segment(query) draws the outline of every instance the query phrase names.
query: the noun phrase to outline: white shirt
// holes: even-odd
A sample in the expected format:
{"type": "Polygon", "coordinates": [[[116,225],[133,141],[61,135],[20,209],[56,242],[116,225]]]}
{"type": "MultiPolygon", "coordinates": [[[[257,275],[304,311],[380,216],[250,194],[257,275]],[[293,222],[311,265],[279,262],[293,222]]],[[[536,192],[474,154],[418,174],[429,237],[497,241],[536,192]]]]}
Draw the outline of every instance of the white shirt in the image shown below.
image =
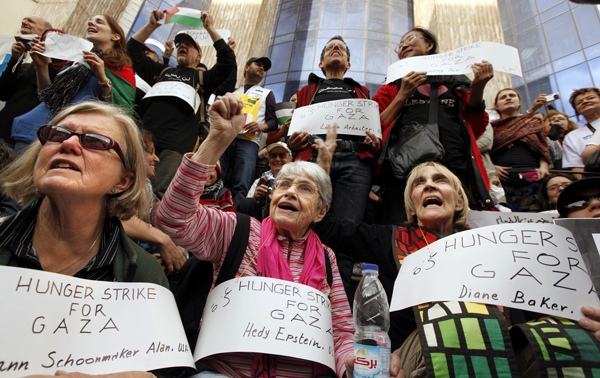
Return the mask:
{"type": "MultiPolygon", "coordinates": [[[[577,130],[572,131],[564,138],[563,145],[563,149],[562,168],[583,168],[584,166],[581,156],[586,145],[592,137],[593,133],[587,125],[581,127],[577,130]]],[[[595,124],[597,120],[591,125],[598,129],[595,124]]]]}

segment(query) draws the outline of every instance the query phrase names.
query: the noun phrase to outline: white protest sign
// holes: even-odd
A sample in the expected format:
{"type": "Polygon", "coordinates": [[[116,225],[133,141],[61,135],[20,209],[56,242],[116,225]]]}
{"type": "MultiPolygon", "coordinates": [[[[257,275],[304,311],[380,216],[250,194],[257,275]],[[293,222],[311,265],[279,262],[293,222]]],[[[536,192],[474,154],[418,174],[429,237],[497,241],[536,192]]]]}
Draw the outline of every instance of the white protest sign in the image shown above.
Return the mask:
{"type": "Polygon", "coordinates": [[[103,374],[133,370],[149,370],[179,366],[195,366],[172,293],[164,287],[148,283],[121,283],[86,280],[58,274],[29,269],[0,266],[0,302],[4,304],[0,309],[0,332],[2,339],[0,346],[0,363],[4,363],[0,376],[4,378],[21,377],[25,375],[40,374],[54,375],[57,370],[90,374],[103,374]]]}
{"type": "MultiPolygon", "coordinates": [[[[201,103],[200,98],[196,90],[191,85],[178,81],[162,81],[153,85],[150,90],[143,98],[143,99],[160,96],[171,96],[179,98],[186,102],[194,109],[194,113],[196,113],[201,103]]],[[[171,74],[167,73],[164,75],[167,76],[171,74]]]]}
{"type": "Polygon", "coordinates": [[[308,286],[278,279],[259,277],[242,277],[227,281],[214,288],[207,298],[202,324],[194,355],[195,360],[216,354],[234,352],[266,353],[287,356],[317,362],[329,367],[335,371],[335,359],[330,302],[326,295],[308,286]]]}
{"type": "MultiPolygon", "coordinates": [[[[191,36],[198,42],[199,46],[212,46],[214,43],[212,39],[206,30],[202,29],[203,30],[183,30],[177,34],[183,33],[187,34],[191,36]]],[[[231,34],[231,31],[224,29],[216,29],[217,32],[226,43],[231,34]]]]}
{"type": "Polygon", "coordinates": [[[365,136],[367,131],[373,132],[377,137],[381,138],[381,128],[378,103],[374,101],[363,99],[344,99],[319,103],[295,109],[293,115],[288,134],[298,131],[303,131],[313,134],[327,134],[327,125],[333,126],[334,122],[338,124],[337,131],[338,135],[352,135],[365,136]]]}
{"type": "Polygon", "coordinates": [[[559,213],[535,213],[529,212],[525,213],[519,212],[505,212],[469,210],[468,215],[467,223],[470,227],[475,228],[493,225],[509,223],[547,223],[552,224],[554,219],[559,217],[559,213]]]}
{"type": "Polygon", "coordinates": [[[390,310],[395,311],[423,303],[435,301],[455,301],[476,302],[500,305],[578,320],[584,317],[580,307],[584,305],[600,307],[600,303],[572,234],[566,229],[555,225],[541,224],[505,224],[470,230],[448,236],[406,257],[394,285],[394,291],[390,310]],[[403,290],[408,287],[418,287],[420,290],[403,290]]]}
{"type": "Polygon", "coordinates": [[[412,71],[419,72],[427,72],[428,75],[457,75],[471,73],[473,63],[481,63],[483,59],[489,62],[493,65],[494,70],[508,73],[514,75],[522,76],[522,72],[519,57],[518,50],[514,47],[492,42],[477,42],[445,53],[412,57],[406,58],[394,63],[388,67],[387,76],[387,84],[403,77],[412,71]]]}
{"type": "Polygon", "coordinates": [[[84,61],[82,51],[91,51],[93,44],[85,39],[71,35],[56,33],[50,33],[46,36],[45,45],[45,53],[41,54],[42,55],[52,58],[83,63],[84,61]]]}

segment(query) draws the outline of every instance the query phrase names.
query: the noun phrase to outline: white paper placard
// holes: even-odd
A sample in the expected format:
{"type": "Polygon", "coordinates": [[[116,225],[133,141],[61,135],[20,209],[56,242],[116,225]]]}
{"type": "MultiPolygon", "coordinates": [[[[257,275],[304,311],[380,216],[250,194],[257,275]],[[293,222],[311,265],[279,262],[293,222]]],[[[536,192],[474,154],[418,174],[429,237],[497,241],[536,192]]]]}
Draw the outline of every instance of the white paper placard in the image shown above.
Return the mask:
{"type": "Polygon", "coordinates": [[[529,212],[525,213],[519,212],[505,212],[469,210],[468,215],[467,223],[470,227],[475,228],[493,225],[509,223],[529,223],[552,224],[554,219],[560,215],[556,213],[537,213],[529,212]]]}
{"type": "Polygon", "coordinates": [[[338,135],[352,135],[365,136],[367,130],[373,132],[377,137],[381,138],[381,127],[379,113],[379,108],[377,102],[365,99],[344,99],[319,103],[295,109],[293,115],[288,134],[298,131],[303,131],[313,134],[327,134],[327,125],[333,126],[334,122],[338,124],[337,131],[338,135]]]}
{"type": "Polygon", "coordinates": [[[46,36],[45,45],[45,53],[41,54],[42,55],[52,58],[83,63],[84,61],[82,51],[91,51],[93,44],[85,39],[71,35],[56,33],[50,33],[46,36]]]}
{"type": "Polygon", "coordinates": [[[405,76],[412,71],[419,72],[427,72],[428,75],[457,75],[471,73],[473,63],[480,63],[485,60],[491,63],[495,71],[505,72],[514,75],[522,76],[522,74],[518,50],[514,47],[492,42],[477,42],[445,53],[405,58],[389,66],[387,73],[387,84],[405,76]]]}
{"type": "Polygon", "coordinates": [[[194,355],[195,360],[219,353],[239,352],[266,353],[303,359],[320,363],[335,371],[335,359],[330,301],[324,294],[308,286],[278,279],[259,277],[243,277],[227,281],[214,288],[207,298],[202,324],[194,355]]]}
{"type": "MultiPolygon", "coordinates": [[[[208,33],[204,28],[200,30],[184,30],[178,33],[185,33],[191,36],[197,41],[200,46],[212,46],[214,43],[212,39],[208,33]]],[[[216,29],[217,32],[226,43],[231,34],[230,31],[226,29],[216,29]]]]}
{"type": "Polygon", "coordinates": [[[600,303],[572,234],[567,229],[551,224],[504,224],[470,230],[448,236],[406,257],[394,285],[394,291],[390,310],[395,311],[423,303],[435,301],[461,301],[494,304],[558,316],[576,320],[584,317],[580,306],[600,307],[600,303]],[[420,290],[402,290],[408,287],[418,287],[420,290]]]}
{"type": "Polygon", "coordinates": [[[18,367],[0,372],[0,376],[5,378],[36,374],[54,374],[56,370],[94,374],[103,374],[133,370],[149,370],[178,366],[195,366],[190,352],[173,295],[168,289],[158,285],[147,283],[121,283],[86,280],[58,274],[28,269],[0,266],[0,302],[4,304],[0,309],[1,328],[0,361],[4,361],[4,370],[15,361],[18,367]]]}
{"type": "MultiPolygon", "coordinates": [[[[196,113],[201,103],[200,98],[196,90],[192,86],[182,82],[176,81],[162,81],[153,85],[150,90],[143,98],[143,99],[160,96],[171,96],[179,98],[183,100],[187,103],[194,109],[194,113],[196,113]]],[[[164,74],[169,76],[169,73],[164,74]]]]}

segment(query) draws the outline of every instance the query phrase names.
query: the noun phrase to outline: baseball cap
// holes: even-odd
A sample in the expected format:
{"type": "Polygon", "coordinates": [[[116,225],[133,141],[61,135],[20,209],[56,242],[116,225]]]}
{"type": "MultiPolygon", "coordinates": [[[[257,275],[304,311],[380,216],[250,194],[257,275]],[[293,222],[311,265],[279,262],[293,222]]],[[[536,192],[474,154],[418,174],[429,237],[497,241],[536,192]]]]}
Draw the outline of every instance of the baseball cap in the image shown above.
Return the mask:
{"type": "Polygon", "coordinates": [[[292,153],[286,143],[281,142],[277,142],[271,144],[266,147],[269,154],[273,149],[277,148],[281,148],[285,149],[288,154],[291,155],[292,153]]]}
{"type": "Polygon", "coordinates": [[[174,43],[177,44],[183,39],[186,38],[191,41],[193,42],[193,44],[195,47],[199,52],[201,51],[199,43],[190,35],[186,33],[184,32],[186,31],[181,31],[175,36],[174,43]]]}
{"type": "Polygon", "coordinates": [[[579,199],[581,193],[590,189],[595,188],[600,192],[600,177],[589,177],[575,181],[567,186],[561,193],[558,198],[557,203],[557,209],[559,213],[561,218],[566,218],[568,215],[568,210],[567,205],[579,199]]]}
{"type": "Polygon", "coordinates": [[[259,61],[263,63],[264,69],[266,71],[268,71],[271,67],[272,64],[271,63],[270,59],[267,57],[262,57],[256,58],[258,57],[253,57],[249,59],[246,64],[247,65],[249,66],[252,62],[259,61]]]}

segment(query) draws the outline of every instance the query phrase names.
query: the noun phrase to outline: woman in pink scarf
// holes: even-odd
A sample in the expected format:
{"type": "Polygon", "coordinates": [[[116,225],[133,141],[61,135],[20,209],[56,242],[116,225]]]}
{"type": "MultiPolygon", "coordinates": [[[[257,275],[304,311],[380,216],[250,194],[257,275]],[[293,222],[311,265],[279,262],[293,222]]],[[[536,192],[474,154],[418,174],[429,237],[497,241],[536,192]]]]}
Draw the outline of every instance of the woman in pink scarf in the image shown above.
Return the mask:
{"type": "MultiPolygon", "coordinates": [[[[342,378],[346,373],[346,364],[352,365],[353,344],[352,340],[353,332],[352,317],[333,251],[323,245],[311,228],[312,224],[320,221],[328,211],[332,196],[331,181],[325,172],[314,163],[301,162],[287,164],[280,172],[273,187],[270,216],[261,223],[252,217],[248,244],[236,276],[259,276],[283,279],[310,286],[322,292],[331,302],[333,332],[336,364],[335,375],[342,378]],[[330,263],[333,277],[331,287],[326,276],[326,257],[330,263]]],[[[213,286],[229,248],[237,220],[236,213],[227,213],[204,207],[198,203],[204,184],[210,176],[218,159],[242,128],[244,121],[241,99],[232,95],[227,95],[214,103],[209,111],[211,122],[210,133],[195,154],[187,154],[163,199],[157,214],[158,226],[182,246],[199,258],[213,263],[213,286]]],[[[295,358],[257,353],[224,353],[205,358],[204,362],[220,373],[235,377],[302,377],[333,376],[334,372],[323,365],[295,358]]],[[[392,372],[397,372],[398,368],[392,368],[392,372]]]]}

